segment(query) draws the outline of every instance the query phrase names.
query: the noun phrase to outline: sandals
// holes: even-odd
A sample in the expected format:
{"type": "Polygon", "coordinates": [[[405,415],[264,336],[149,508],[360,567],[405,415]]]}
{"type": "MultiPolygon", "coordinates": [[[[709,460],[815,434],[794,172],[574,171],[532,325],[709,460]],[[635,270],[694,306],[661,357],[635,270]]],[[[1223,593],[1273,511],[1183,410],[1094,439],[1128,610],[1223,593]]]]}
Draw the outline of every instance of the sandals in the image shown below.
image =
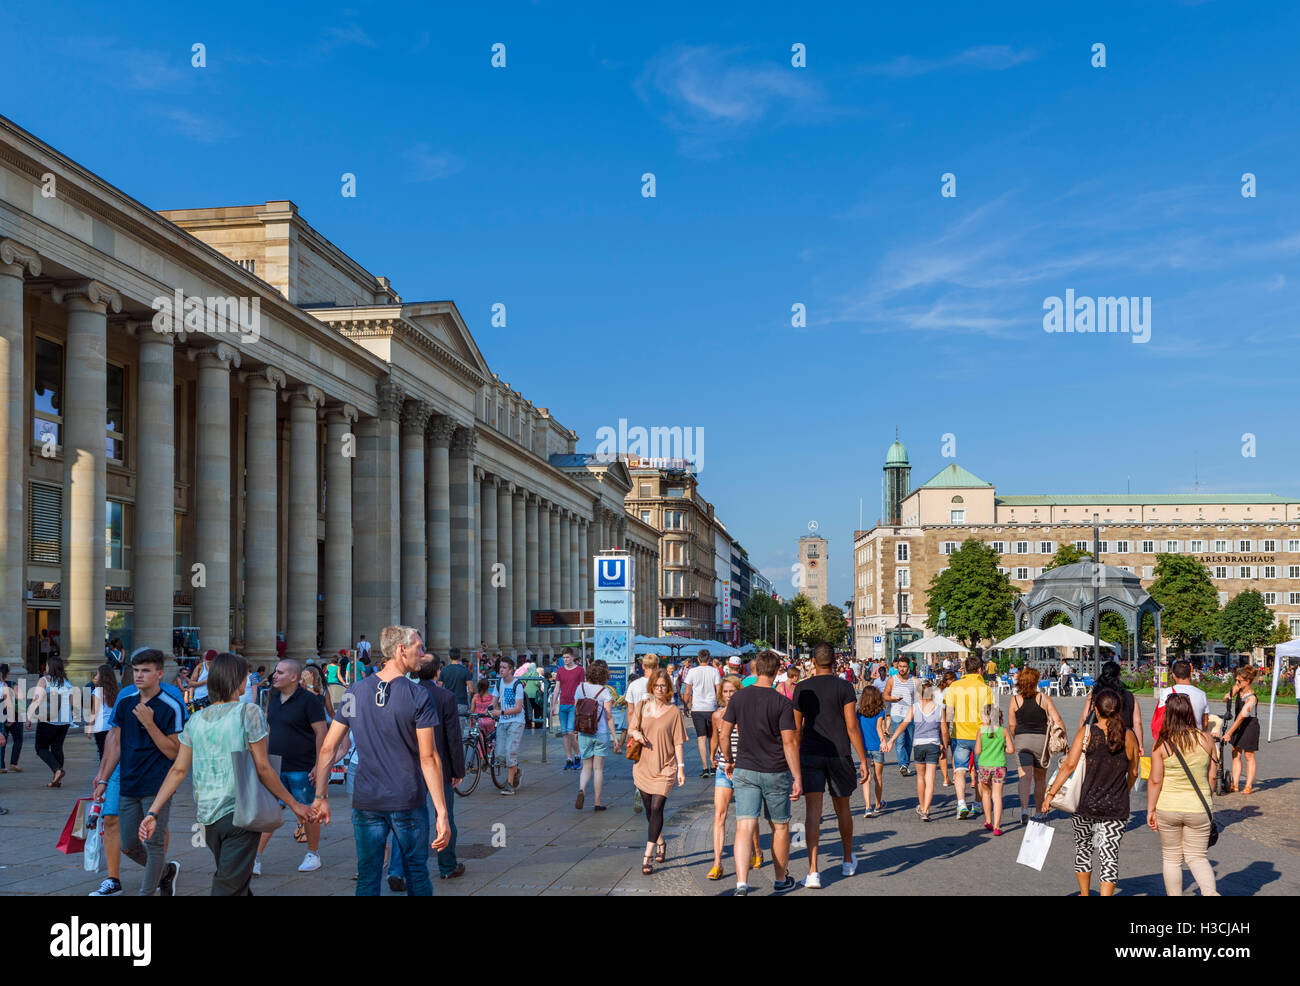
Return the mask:
{"type": "Polygon", "coordinates": [[[706,875],[706,879],[713,881],[721,879],[723,875],[723,870],[721,866],[716,865],[711,869],[710,869],[706,875]]]}
{"type": "Polygon", "coordinates": [[[751,869],[756,869],[761,868],[763,861],[763,856],[761,852],[752,855],[751,860],[751,869]]]}
{"type": "Polygon", "coordinates": [[[651,875],[653,872],[653,868],[651,864],[652,855],[648,854],[643,857],[643,862],[641,870],[643,875],[651,875]]]}
{"type": "Polygon", "coordinates": [[[55,772],[54,779],[50,782],[46,784],[47,788],[61,788],[63,779],[66,775],[66,771],[62,769],[55,772]]]}
{"type": "Polygon", "coordinates": [[[575,801],[575,809],[580,810],[584,807],[585,792],[580,790],[577,795],[575,801]]]}
{"type": "Polygon", "coordinates": [[[666,860],[666,843],[658,843],[655,853],[655,862],[663,864],[666,860]]]}
{"type": "Polygon", "coordinates": [[[308,840],[303,822],[299,821],[294,833],[294,838],[297,843],[304,843],[308,840]]]}

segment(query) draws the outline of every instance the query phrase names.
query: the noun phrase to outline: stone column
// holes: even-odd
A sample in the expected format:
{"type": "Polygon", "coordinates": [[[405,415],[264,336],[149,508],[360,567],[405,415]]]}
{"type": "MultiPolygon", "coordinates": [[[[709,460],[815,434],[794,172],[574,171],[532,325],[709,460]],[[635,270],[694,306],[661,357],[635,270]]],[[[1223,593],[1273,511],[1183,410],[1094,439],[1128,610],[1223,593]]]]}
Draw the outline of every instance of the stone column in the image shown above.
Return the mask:
{"type": "Polygon", "coordinates": [[[231,579],[229,542],[231,482],[230,440],[230,369],[239,366],[240,353],[224,342],[198,353],[197,414],[195,516],[195,562],[202,565],[205,583],[194,588],[194,611],[199,628],[200,650],[228,651],[230,644],[230,585],[231,579]]]}
{"type": "Polygon", "coordinates": [[[560,608],[569,609],[573,608],[572,569],[572,559],[570,554],[571,528],[570,512],[566,509],[561,509],[559,513],[559,539],[557,558],[557,564],[560,574],[560,587],[559,592],[560,608]]]}
{"type": "MultiPolygon", "coordinates": [[[[551,600],[550,609],[565,609],[562,574],[564,569],[564,556],[561,550],[561,510],[552,502],[549,508],[550,514],[549,536],[550,546],[550,560],[549,573],[551,600]]],[[[557,645],[563,637],[562,631],[554,630],[551,633],[551,648],[553,653],[559,652],[557,645]]]]}
{"type": "Polygon", "coordinates": [[[63,654],[69,677],[82,680],[102,662],[105,625],[105,531],[106,465],[105,458],[107,310],[121,311],[121,298],[114,290],[96,281],[85,281],[71,286],[55,288],[54,299],[68,308],[62,447],[64,471],[63,499],[66,518],[62,580],[63,605],[62,612],[63,654]]]}
{"type": "Polygon", "coordinates": [[[585,605],[585,599],[581,595],[579,531],[580,519],[576,514],[570,513],[569,524],[569,553],[570,595],[572,608],[580,609],[585,605]]]}
{"type": "Polygon", "coordinates": [[[479,470],[481,507],[480,572],[481,586],[480,597],[481,627],[481,638],[490,650],[497,650],[504,646],[499,636],[498,611],[498,588],[493,584],[497,579],[492,566],[498,559],[498,514],[497,503],[499,479],[479,470]]]}
{"type": "MultiPolygon", "coordinates": [[[[553,569],[553,561],[551,533],[552,519],[549,501],[539,497],[537,507],[538,569],[538,609],[554,609],[551,574],[553,569]]],[[[539,645],[548,656],[553,654],[552,644],[554,639],[553,632],[549,630],[538,630],[539,645]]]]}
{"type": "Polygon", "coordinates": [[[286,377],[278,369],[268,366],[244,375],[248,396],[246,448],[245,571],[245,657],[255,665],[276,659],[278,582],[280,570],[278,550],[277,388],[285,387],[286,377]]]}
{"type": "Polygon", "coordinates": [[[511,575],[511,598],[513,603],[512,636],[516,650],[521,652],[527,649],[526,634],[526,600],[528,561],[526,519],[526,492],[517,487],[512,497],[512,552],[511,575]]]}
{"type": "Polygon", "coordinates": [[[538,631],[533,628],[531,622],[531,611],[542,608],[540,601],[540,585],[539,578],[540,566],[539,513],[537,495],[529,493],[525,496],[526,560],[525,613],[525,638],[528,649],[540,657],[541,643],[538,631]]]}
{"type": "Polygon", "coordinates": [[[579,518],[577,530],[578,538],[578,572],[580,608],[591,608],[594,604],[594,598],[589,584],[592,567],[591,557],[589,553],[589,522],[584,518],[579,518]]]}
{"type": "Polygon", "coordinates": [[[412,400],[405,403],[402,414],[401,453],[401,516],[400,520],[401,542],[401,578],[400,591],[402,624],[419,630],[423,640],[428,640],[426,620],[428,555],[426,537],[427,521],[425,499],[426,468],[425,461],[425,428],[433,408],[424,401],[412,400]]]}
{"type": "Polygon", "coordinates": [[[513,566],[513,500],[516,487],[514,483],[502,482],[498,489],[497,506],[497,552],[494,561],[503,567],[504,581],[497,589],[495,595],[497,610],[497,633],[498,647],[505,653],[514,656],[513,621],[513,599],[516,576],[513,566]]]}
{"type": "Polygon", "coordinates": [[[30,440],[24,433],[26,401],[24,367],[23,275],[40,276],[41,264],[36,251],[9,239],[0,239],[0,495],[5,499],[0,514],[0,662],[7,663],[16,671],[24,666],[26,652],[24,526],[26,498],[24,479],[24,453],[30,440]]]}
{"type": "Polygon", "coordinates": [[[477,498],[473,460],[477,434],[474,428],[459,427],[453,434],[449,455],[449,488],[451,552],[451,596],[450,601],[451,645],[460,648],[467,664],[478,645],[474,617],[476,590],[474,573],[477,563],[477,548],[474,530],[475,502],[477,498]]]}
{"type": "Polygon", "coordinates": [[[456,424],[455,419],[442,415],[434,415],[426,430],[426,535],[429,556],[426,601],[429,637],[426,645],[444,658],[451,644],[451,568],[449,451],[456,424]]]}
{"type": "Polygon", "coordinates": [[[286,655],[302,662],[317,656],[318,592],[319,583],[317,530],[318,516],[317,456],[318,452],[317,409],[325,399],[319,388],[305,386],[286,396],[289,406],[290,428],[290,457],[288,520],[288,556],[284,561],[288,573],[289,593],[286,634],[286,655]]]}
{"type": "Polygon", "coordinates": [[[352,432],[352,424],[358,417],[357,408],[344,404],[329,409],[326,414],[326,438],[324,467],[326,492],[324,563],[324,633],[325,655],[337,654],[340,649],[350,648],[354,640],[352,628],[353,529],[352,518],[352,461],[356,454],[356,437],[352,432]]]}
{"type": "Polygon", "coordinates": [[[400,575],[399,531],[393,519],[400,512],[399,420],[404,394],[400,387],[384,379],[377,386],[378,416],[361,419],[357,428],[357,458],[353,471],[353,519],[354,541],[353,568],[353,631],[356,636],[366,635],[374,653],[382,629],[397,622],[400,610],[396,593],[400,575]]]}

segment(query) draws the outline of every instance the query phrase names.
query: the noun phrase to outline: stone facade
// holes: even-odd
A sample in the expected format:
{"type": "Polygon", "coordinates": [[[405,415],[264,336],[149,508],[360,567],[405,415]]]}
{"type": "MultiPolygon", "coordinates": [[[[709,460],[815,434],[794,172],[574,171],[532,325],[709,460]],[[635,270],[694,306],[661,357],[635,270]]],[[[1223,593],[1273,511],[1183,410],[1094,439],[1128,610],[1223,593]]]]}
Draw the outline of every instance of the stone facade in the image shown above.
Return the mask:
{"type": "Polygon", "coordinates": [[[828,604],[829,567],[828,544],[825,538],[813,535],[804,535],[799,538],[797,544],[797,555],[800,577],[800,592],[804,595],[818,608],[828,604]]]}

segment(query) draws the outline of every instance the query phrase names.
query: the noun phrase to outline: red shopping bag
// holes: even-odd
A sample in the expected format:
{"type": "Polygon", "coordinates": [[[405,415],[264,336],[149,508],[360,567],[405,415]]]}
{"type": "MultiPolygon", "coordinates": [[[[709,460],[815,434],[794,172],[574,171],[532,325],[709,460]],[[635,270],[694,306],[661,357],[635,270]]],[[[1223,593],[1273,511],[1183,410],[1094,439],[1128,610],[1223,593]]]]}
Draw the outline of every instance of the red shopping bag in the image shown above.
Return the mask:
{"type": "Polygon", "coordinates": [[[83,852],[84,846],[84,836],[78,836],[73,833],[77,830],[84,831],[80,826],[84,815],[84,804],[92,799],[86,798],[80,798],[76,803],[64,826],[56,846],[58,850],[66,854],[75,854],[83,852]]]}

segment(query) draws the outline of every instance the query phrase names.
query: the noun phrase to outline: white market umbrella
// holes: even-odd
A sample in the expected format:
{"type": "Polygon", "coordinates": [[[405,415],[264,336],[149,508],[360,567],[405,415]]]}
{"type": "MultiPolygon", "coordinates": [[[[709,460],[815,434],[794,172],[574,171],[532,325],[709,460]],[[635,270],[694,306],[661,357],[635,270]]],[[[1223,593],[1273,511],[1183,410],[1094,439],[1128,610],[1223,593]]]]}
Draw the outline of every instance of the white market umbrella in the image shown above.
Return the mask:
{"type": "Polygon", "coordinates": [[[1018,648],[1027,646],[1027,641],[1040,632],[1037,628],[1026,628],[1006,638],[1002,641],[994,644],[988,649],[992,650],[1018,648]]]}
{"type": "MultiPolygon", "coordinates": [[[[1090,647],[1094,644],[1092,635],[1065,624],[1058,624],[1036,632],[1037,634],[1021,642],[1018,646],[1031,647],[1070,647],[1079,648],[1090,647]]],[[[1118,650],[1115,645],[1101,639],[1100,646],[1113,650],[1118,650]]]]}
{"type": "MultiPolygon", "coordinates": [[[[1286,657],[1296,658],[1300,656],[1300,638],[1295,638],[1287,642],[1278,644],[1275,649],[1274,668],[1270,706],[1269,728],[1266,742],[1271,742],[1271,736],[1277,690],[1281,674],[1281,658],[1286,657]]],[[[1300,703],[1300,694],[1296,699],[1300,703]]]]}
{"type": "Polygon", "coordinates": [[[932,637],[923,637],[900,648],[899,651],[903,653],[919,653],[923,654],[938,653],[952,653],[965,654],[969,652],[965,646],[958,642],[943,636],[936,636],[932,637]]]}

